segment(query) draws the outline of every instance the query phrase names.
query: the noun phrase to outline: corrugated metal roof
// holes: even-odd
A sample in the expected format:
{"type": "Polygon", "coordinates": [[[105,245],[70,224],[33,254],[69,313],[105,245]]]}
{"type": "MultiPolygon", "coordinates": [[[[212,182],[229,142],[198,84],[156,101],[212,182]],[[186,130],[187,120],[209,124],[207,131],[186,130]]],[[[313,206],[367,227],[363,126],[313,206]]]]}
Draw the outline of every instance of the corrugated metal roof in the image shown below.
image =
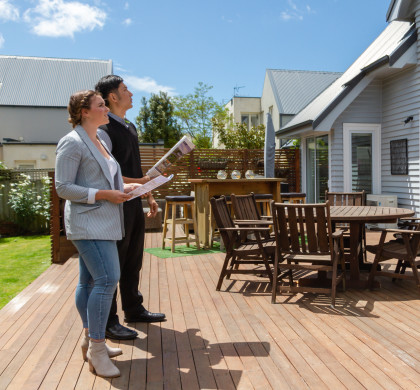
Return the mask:
{"type": "Polygon", "coordinates": [[[105,75],[112,73],[112,60],[98,60],[51,58],[9,56],[0,56],[0,105],[25,106],[67,107],[70,95],[77,91],[85,89],[93,89],[97,81],[105,75]]]}
{"type": "Polygon", "coordinates": [[[277,104],[280,113],[291,114],[296,114],[324,90],[342,75],[342,73],[336,72],[306,71],[268,69],[267,73],[270,80],[277,104]]]}
{"type": "Polygon", "coordinates": [[[365,51],[347,70],[343,75],[332,84],[310,103],[289,122],[285,127],[280,130],[280,133],[305,124],[311,123],[317,119],[322,113],[328,109],[346,88],[351,88],[354,86],[345,86],[357,77],[363,78],[363,70],[372,64],[386,56],[390,56],[399,46],[410,30],[411,24],[408,22],[393,21],[386,28],[379,36],[365,51]]]}

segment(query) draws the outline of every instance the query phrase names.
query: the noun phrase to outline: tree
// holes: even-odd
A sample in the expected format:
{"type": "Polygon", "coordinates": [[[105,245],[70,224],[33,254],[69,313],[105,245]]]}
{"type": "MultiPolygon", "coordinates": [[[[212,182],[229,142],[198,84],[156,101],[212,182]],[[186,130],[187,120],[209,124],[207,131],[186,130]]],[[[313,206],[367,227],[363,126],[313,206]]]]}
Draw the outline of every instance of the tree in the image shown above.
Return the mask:
{"type": "Polygon", "coordinates": [[[220,112],[219,115],[215,116],[212,120],[214,132],[218,135],[219,141],[224,145],[226,149],[260,149],[264,148],[265,138],[265,126],[261,124],[257,126],[253,126],[249,129],[247,123],[239,123],[231,124],[227,116],[220,112]]]}
{"type": "Polygon", "coordinates": [[[183,132],[189,134],[197,148],[211,148],[212,144],[212,119],[218,111],[223,110],[223,106],[219,104],[210,96],[208,94],[213,87],[203,83],[199,82],[197,87],[194,88],[194,93],[183,96],[175,97],[173,101],[175,108],[175,115],[177,116],[182,128],[183,132]]]}
{"type": "Polygon", "coordinates": [[[138,127],[139,139],[142,142],[156,143],[160,139],[164,139],[164,146],[167,148],[172,147],[182,136],[181,129],[174,116],[174,107],[166,92],[159,92],[159,94],[152,94],[148,102],[144,96],[142,99],[142,106],[136,119],[136,123],[138,127]]]}

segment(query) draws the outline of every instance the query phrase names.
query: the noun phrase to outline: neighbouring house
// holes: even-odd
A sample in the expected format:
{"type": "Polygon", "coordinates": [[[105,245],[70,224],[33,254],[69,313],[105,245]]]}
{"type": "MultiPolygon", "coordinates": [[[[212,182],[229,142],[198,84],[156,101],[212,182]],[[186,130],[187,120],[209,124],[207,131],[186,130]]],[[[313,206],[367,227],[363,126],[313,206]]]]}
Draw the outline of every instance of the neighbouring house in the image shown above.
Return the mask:
{"type": "MultiPolygon", "coordinates": [[[[234,123],[246,123],[248,128],[262,124],[266,125],[267,121],[266,114],[270,113],[273,121],[274,129],[278,130],[287,123],[303,108],[326,88],[343,74],[342,73],[332,72],[287,70],[267,69],[266,71],[262,95],[261,97],[245,97],[235,96],[225,105],[231,118],[234,123]]],[[[277,147],[280,147],[280,138],[277,141],[277,147]]],[[[215,137],[215,145],[217,145],[217,137],[215,137]]]]}
{"type": "Polygon", "coordinates": [[[388,26],[377,38],[343,74],[276,133],[277,137],[301,139],[302,161],[302,186],[309,202],[323,201],[326,188],[332,191],[356,191],[363,190],[379,199],[380,195],[397,196],[399,206],[420,211],[419,126],[420,96],[420,43],[417,37],[420,26],[420,0],[391,0],[387,14],[388,26]]]}
{"type": "Polygon", "coordinates": [[[9,168],[52,168],[55,164],[55,148],[59,139],[72,129],[67,120],[68,116],[67,107],[70,95],[77,91],[85,89],[93,89],[97,81],[105,75],[112,73],[112,60],[99,60],[52,58],[13,56],[0,55],[0,159],[9,168]]]}

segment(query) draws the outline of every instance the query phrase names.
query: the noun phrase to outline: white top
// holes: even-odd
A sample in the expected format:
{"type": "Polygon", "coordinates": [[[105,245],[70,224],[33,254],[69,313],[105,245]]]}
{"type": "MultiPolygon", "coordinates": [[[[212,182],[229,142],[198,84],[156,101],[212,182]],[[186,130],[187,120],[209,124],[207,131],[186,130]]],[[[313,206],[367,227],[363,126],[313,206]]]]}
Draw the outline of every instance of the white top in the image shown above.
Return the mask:
{"type": "MultiPolygon", "coordinates": [[[[117,173],[118,167],[117,169],[117,164],[113,157],[109,155],[109,158],[104,157],[106,161],[111,175],[112,180],[114,180],[114,178],[117,173]]],[[[87,203],[89,204],[93,204],[95,203],[95,199],[96,193],[100,190],[92,188],[89,188],[88,196],[88,200],[87,203]]]]}

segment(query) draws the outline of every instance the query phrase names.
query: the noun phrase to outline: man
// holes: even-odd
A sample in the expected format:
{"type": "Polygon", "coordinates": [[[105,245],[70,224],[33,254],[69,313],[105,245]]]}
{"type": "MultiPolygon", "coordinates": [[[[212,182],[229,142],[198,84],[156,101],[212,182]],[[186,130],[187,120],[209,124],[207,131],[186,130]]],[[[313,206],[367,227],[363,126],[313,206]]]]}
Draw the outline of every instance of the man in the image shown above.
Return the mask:
{"type": "MultiPolygon", "coordinates": [[[[121,77],[114,75],[109,75],[101,78],[95,87],[96,91],[100,92],[110,110],[108,124],[101,126],[100,135],[108,145],[113,155],[120,165],[123,177],[124,183],[136,183],[143,184],[151,179],[143,175],[138,144],[137,132],[135,126],[125,118],[126,111],[132,107],[132,94],[128,89],[121,77]]],[[[145,222],[141,199],[137,198],[124,203],[124,217],[125,237],[118,242],[118,246],[121,274],[119,285],[122,304],[126,322],[157,322],[165,320],[165,314],[159,313],[151,313],[143,307],[143,295],[138,291],[139,275],[142,264],[145,229],[145,222]]],[[[121,325],[117,314],[116,293],[113,300],[105,334],[108,338],[120,340],[133,339],[137,336],[137,332],[121,325]]],[[[150,193],[147,198],[150,209],[148,217],[157,215],[158,205],[150,193]]]]}

